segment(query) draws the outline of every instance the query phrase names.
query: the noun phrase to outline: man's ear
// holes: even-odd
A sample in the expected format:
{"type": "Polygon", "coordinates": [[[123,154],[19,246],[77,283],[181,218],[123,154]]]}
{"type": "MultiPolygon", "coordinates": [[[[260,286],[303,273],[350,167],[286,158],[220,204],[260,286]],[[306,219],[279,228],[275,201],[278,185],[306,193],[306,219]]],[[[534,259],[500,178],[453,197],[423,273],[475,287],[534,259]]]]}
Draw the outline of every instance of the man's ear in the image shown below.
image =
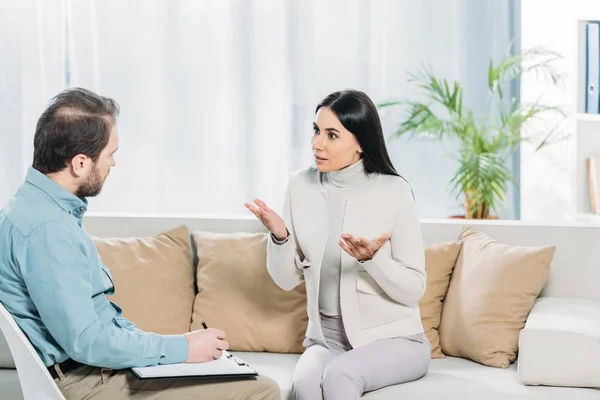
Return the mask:
{"type": "Polygon", "coordinates": [[[70,166],[73,173],[76,177],[81,177],[87,175],[87,174],[92,162],[90,158],[83,154],[79,154],[74,157],[71,161],[71,165],[70,166]]]}

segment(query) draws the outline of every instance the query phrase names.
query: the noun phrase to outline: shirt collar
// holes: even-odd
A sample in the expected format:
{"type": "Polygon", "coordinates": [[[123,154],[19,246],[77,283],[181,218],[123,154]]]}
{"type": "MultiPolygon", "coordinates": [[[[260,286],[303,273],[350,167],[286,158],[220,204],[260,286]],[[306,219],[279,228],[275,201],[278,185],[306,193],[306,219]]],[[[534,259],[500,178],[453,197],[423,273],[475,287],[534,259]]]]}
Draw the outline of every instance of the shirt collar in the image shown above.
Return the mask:
{"type": "Polygon", "coordinates": [[[47,176],[30,166],[26,176],[26,181],[44,192],[58,205],[64,210],[70,214],[73,214],[80,219],[87,210],[87,199],[78,197],[73,194],[60,185],[55,182],[47,176]]]}

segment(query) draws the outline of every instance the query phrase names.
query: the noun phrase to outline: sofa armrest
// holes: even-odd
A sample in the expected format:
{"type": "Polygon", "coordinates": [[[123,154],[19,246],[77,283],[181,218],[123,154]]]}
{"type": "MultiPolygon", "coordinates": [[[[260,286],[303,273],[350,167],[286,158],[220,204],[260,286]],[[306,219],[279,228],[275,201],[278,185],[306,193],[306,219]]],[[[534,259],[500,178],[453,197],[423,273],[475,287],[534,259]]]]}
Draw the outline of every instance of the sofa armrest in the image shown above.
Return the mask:
{"type": "Polygon", "coordinates": [[[527,385],[537,385],[583,387],[600,387],[600,303],[589,300],[573,298],[538,298],[519,337],[518,371],[520,380],[527,385]]]}

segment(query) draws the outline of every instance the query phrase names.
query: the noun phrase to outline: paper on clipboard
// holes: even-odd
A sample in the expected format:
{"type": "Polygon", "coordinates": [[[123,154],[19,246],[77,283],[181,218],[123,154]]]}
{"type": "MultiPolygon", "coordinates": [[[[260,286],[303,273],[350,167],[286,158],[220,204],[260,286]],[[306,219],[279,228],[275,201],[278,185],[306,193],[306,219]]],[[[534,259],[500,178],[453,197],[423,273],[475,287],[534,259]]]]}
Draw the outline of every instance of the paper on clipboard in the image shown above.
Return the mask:
{"type": "Polygon", "coordinates": [[[203,363],[183,363],[153,366],[151,367],[139,367],[131,368],[131,372],[139,379],[172,378],[188,377],[207,378],[238,378],[254,376],[259,374],[245,362],[236,356],[226,351],[222,351],[222,356],[216,360],[203,363]]]}

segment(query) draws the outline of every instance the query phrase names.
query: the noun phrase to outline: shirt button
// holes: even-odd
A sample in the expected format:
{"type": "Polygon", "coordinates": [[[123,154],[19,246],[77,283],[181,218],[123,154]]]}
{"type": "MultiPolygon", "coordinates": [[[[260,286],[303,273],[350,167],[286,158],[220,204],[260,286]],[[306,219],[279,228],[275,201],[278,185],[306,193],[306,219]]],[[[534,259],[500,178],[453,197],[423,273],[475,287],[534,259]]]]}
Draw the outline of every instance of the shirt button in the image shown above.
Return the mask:
{"type": "Polygon", "coordinates": [[[79,207],[81,208],[78,210],[83,211],[86,209],[84,207],[79,207]]]}

